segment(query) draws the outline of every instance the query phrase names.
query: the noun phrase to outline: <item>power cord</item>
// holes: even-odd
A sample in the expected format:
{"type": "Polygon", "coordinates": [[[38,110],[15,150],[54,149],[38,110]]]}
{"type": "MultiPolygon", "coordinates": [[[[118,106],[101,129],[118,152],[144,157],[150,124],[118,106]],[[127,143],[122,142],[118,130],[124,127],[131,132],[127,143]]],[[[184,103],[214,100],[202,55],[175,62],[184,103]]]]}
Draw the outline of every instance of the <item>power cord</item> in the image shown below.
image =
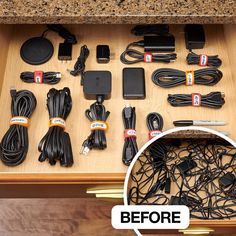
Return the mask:
{"type": "MultiPolygon", "coordinates": [[[[163,88],[169,88],[188,83],[188,79],[187,72],[175,69],[169,68],[161,68],[163,69],[158,69],[154,71],[152,75],[152,79],[153,83],[163,88]]],[[[200,69],[192,72],[193,74],[192,83],[190,84],[197,84],[201,85],[212,86],[218,83],[221,79],[223,77],[223,73],[219,70],[215,68],[203,68],[205,69],[200,69]]]]}
{"type": "Polygon", "coordinates": [[[142,41],[133,42],[129,44],[124,52],[120,55],[120,59],[123,64],[134,64],[140,62],[146,61],[147,62],[163,62],[168,63],[176,60],[177,56],[177,54],[175,53],[162,54],[158,53],[153,53],[147,52],[149,53],[144,53],[134,49],[129,48],[134,46],[139,47],[144,47],[144,40],[140,40],[142,41]],[[126,59],[128,55],[131,58],[133,58],[133,60],[126,59]]]}
{"type": "Polygon", "coordinates": [[[125,130],[125,139],[123,149],[122,160],[125,165],[130,165],[134,157],[138,151],[138,149],[136,139],[136,133],[135,129],[136,123],[136,118],[135,107],[128,106],[123,109],[122,114],[123,122],[125,130]]]}
{"type": "Polygon", "coordinates": [[[83,85],[83,79],[85,67],[85,63],[89,55],[89,50],[86,45],[83,45],[80,50],[80,55],[77,60],[74,66],[74,69],[72,70],[68,70],[72,76],[76,76],[80,74],[81,76],[81,85],[83,85]]]}
{"type": "Polygon", "coordinates": [[[221,108],[224,104],[225,103],[224,96],[225,96],[224,93],[218,92],[212,92],[206,95],[202,95],[197,93],[193,94],[169,94],[168,97],[167,101],[173,106],[177,107],[182,106],[190,106],[188,105],[197,106],[202,106],[212,108],[221,108]]]}
{"type": "Polygon", "coordinates": [[[162,131],[164,123],[163,118],[159,113],[153,112],[151,113],[149,113],[146,118],[146,123],[149,131],[156,131],[154,130],[162,131]]]}
{"type": "Polygon", "coordinates": [[[53,84],[57,84],[61,79],[61,73],[59,72],[43,72],[41,71],[31,72],[25,71],[27,72],[22,72],[20,76],[21,80],[27,83],[38,83],[53,84]],[[40,73],[37,73],[38,72],[40,73]]]}
{"type": "Polygon", "coordinates": [[[189,65],[194,64],[202,66],[206,66],[219,67],[222,65],[222,61],[219,57],[218,59],[218,55],[208,56],[210,55],[199,55],[193,52],[189,52],[186,59],[189,65]]]}
{"type": "Polygon", "coordinates": [[[34,95],[31,91],[25,90],[16,91],[15,89],[11,89],[10,92],[12,100],[11,105],[11,110],[12,118],[10,123],[10,127],[6,133],[3,137],[1,141],[0,148],[0,157],[3,163],[8,166],[16,166],[20,164],[25,160],[28,150],[29,142],[28,135],[28,131],[29,119],[33,113],[36,107],[37,103],[36,99],[34,95]]]}
{"type": "Polygon", "coordinates": [[[58,160],[62,166],[68,167],[73,165],[73,157],[71,143],[69,134],[65,130],[65,122],[67,118],[70,113],[72,106],[72,100],[69,88],[65,87],[64,89],[58,90],[53,88],[48,91],[47,98],[47,106],[50,120],[49,129],[38,145],[38,149],[41,153],[39,157],[39,161],[42,162],[48,159],[50,165],[55,165],[58,160]]]}
{"type": "Polygon", "coordinates": [[[80,154],[87,155],[91,149],[98,149],[102,150],[106,148],[107,146],[106,135],[105,133],[108,128],[106,121],[109,116],[110,112],[106,110],[105,106],[103,104],[104,98],[101,96],[97,96],[97,101],[90,106],[90,109],[85,110],[85,115],[91,123],[91,133],[83,143],[81,149],[80,154]]]}

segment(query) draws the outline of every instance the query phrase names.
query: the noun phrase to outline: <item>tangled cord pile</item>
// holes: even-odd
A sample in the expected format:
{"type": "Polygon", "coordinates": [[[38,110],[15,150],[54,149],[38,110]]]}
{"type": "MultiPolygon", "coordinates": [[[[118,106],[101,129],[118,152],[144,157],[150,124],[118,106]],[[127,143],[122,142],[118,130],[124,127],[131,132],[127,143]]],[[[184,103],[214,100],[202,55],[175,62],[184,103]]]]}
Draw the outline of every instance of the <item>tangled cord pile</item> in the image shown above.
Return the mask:
{"type": "Polygon", "coordinates": [[[144,204],[157,205],[186,205],[190,210],[191,218],[204,219],[229,219],[236,216],[236,210],[235,206],[236,202],[236,160],[236,149],[224,140],[206,140],[196,139],[186,140],[182,142],[178,139],[166,140],[158,140],[151,145],[138,159],[130,177],[133,185],[129,191],[128,199],[129,204],[144,205],[144,204]]]}

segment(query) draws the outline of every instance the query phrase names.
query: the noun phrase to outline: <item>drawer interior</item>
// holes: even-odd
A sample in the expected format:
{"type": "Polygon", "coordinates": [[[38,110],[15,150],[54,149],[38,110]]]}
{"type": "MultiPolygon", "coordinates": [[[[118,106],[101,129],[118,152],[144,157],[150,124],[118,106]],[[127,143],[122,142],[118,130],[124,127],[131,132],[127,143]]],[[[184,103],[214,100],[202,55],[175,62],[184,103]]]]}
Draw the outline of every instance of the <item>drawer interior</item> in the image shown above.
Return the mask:
{"type": "Polygon", "coordinates": [[[186,87],[184,85],[169,89],[160,88],[154,85],[151,80],[151,74],[155,69],[164,67],[184,70],[199,69],[199,67],[187,65],[185,59],[188,52],[185,48],[183,25],[170,25],[170,31],[175,35],[177,59],[175,62],[167,64],[161,63],[141,63],[128,66],[121,63],[119,58],[121,53],[130,42],[140,40],[129,32],[133,25],[70,25],[66,26],[78,37],[78,44],[73,47],[73,60],[66,62],[58,61],[57,56],[59,43],[64,41],[53,32],[48,32],[46,37],[51,40],[54,46],[54,56],[46,63],[39,66],[27,65],[20,57],[20,48],[23,42],[31,37],[40,36],[45,29],[44,25],[5,25],[0,27],[0,42],[2,46],[0,62],[1,75],[1,88],[0,107],[1,111],[0,138],[4,135],[9,126],[11,100],[9,90],[13,85],[17,90],[24,89],[32,90],[37,99],[37,107],[31,119],[31,124],[29,128],[29,150],[26,160],[18,167],[7,167],[0,163],[1,173],[29,173],[33,174],[54,173],[66,174],[70,173],[79,174],[87,174],[91,173],[112,175],[125,174],[126,168],[121,161],[123,142],[123,126],[121,112],[126,103],[136,107],[137,121],[137,141],[140,148],[148,139],[148,131],[146,125],[146,117],[149,112],[159,112],[164,117],[164,131],[173,127],[172,120],[185,119],[200,119],[223,120],[227,121],[227,126],[219,127],[215,129],[229,132],[232,139],[236,139],[236,130],[235,121],[236,111],[235,107],[236,101],[235,91],[236,87],[236,73],[234,69],[236,65],[236,47],[233,39],[236,35],[236,26],[210,25],[205,25],[206,39],[206,47],[202,50],[196,50],[197,54],[204,53],[211,55],[218,54],[224,63],[220,68],[224,75],[222,80],[216,85],[212,87],[198,85],[186,87]],[[108,148],[102,151],[92,150],[86,157],[79,154],[82,142],[89,134],[90,122],[86,119],[84,112],[94,101],[85,100],[79,77],[72,77],[66,69],[72,69],[80,51],[80,46],[85,44],[90,48],[90,54],[86,64],[86,70],[109,70],[112,74],[112,94],[111,99],[104,102],[105,108],[111,112],[108,122],[110,127],[107,133],[108,148]],[[38,158],[39,154],[37,147],[39,142],[48,129],[48,112],[46,106],[46,99],[47,93],[51,87],[60,88],[67,87],[71,89],[73,104],[72,111],[67,120],[66,129],[71,138],[74,157],[74,165],[68,169],[59,165],[51,166],[47,162],[39,163],[38,158]],[[219,110],[204,108],[187,107],[180,108],[171,107],[167,102],[167,94],[172,93],[187,93],[198,92],[206,94],[212,91],[221,91],[225,93],[226,104],[219,110]],[[146,92],[147,96],[145,100],[133,100],[127,101],[122,98],[122,71],[123,67],[144,67],[146,79],[146,92]],[[63,75],[61,82],[54,86],[42,84],[31,84],[23,83],[20,79],[20,73],[24,71],[36,71],[34,70],[53,71],[60,71],[63,75]],[[97,64],[96,59],[96,48],[97,44],[109,44],[111,52],[111,61],[107,64],[97,64]]]}

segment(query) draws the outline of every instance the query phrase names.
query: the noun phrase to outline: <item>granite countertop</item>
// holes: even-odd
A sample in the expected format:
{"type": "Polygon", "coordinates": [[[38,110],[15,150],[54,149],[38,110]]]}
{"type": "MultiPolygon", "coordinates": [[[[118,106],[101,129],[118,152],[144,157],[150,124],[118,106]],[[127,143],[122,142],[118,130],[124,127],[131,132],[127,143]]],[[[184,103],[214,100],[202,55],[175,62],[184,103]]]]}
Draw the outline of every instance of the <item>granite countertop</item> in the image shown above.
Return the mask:
{"type": "Polygon", "coordinates": [[[135,24],[140,23],[226,23],[236,23],[236,0],[0,0],[0,23],[65,23],[81,24],[84,23],[116,23],[118,24],[131,23],[135,24]]]}

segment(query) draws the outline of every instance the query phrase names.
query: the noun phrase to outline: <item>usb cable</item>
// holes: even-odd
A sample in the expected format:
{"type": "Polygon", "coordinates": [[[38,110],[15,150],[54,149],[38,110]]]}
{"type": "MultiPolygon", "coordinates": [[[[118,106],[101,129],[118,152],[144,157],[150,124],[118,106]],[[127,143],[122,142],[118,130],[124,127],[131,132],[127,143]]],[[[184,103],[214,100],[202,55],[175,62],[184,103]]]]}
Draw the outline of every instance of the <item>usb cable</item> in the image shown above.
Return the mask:
{"type": "MultiPolygon", "coordinates": [[[[185,71],[169,68],[162,68],[154,71],[152,75],[152,80],[154,84],[163,88],[169,88],[181,85],[186,84],[186,73],[185,71]]],[[[212,86],[216,84],[222,79],[223,75],[223,73],[219,70],[215,68],[203,68],[205,69],[200,69],[192,72],[194,73],[193,84],[212,86]]]]}
{"type": "Polygon", "coordinates": [[[125,165],[130,165],[134,157],[138,151],[138,149],[136,139],[135,127],[136,125],[136,118],[135,107],[128,106],[123,109],[122,114],[123,122],[125,130],[128,135],[126,137],[125,135],[125,139],[123,149],[122,160],[125,165]],[[129,130],[130,131],[134,132],[129,134],[128,134],[129,130]]]}
{"type": "MultiPolygon", "coordinates": [[[[212,92],[206,95],[202,95],[198,94],[199,101],[198,106],[202,106],[212,108],[221,108],[224,104],[225,102],[224,97],[224,93],[218,92],[212,92]]],[[[193,105],[194,101],[193,100],[193,94],[169,94],[167,100],[171,105],[176,107],[193,105]]]]}

